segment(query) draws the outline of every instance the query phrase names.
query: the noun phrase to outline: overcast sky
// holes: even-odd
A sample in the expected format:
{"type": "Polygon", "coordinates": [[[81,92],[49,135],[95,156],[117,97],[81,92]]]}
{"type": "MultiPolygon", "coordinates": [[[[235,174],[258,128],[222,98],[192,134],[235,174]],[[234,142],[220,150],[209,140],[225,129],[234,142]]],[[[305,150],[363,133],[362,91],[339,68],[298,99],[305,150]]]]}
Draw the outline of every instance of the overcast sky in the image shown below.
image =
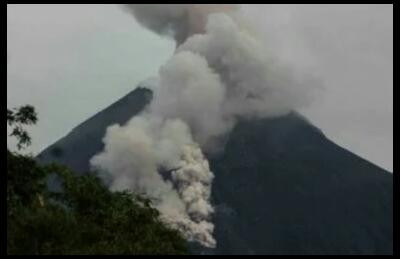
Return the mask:
{"type": "MultiPolygon", "coordinates": [[[[140,27],[131,16],[115,5],[7,5],[7,107],[14,107],[26,104],[34,104],[39,114],[39,124],[31,129],[34,142],[31,151],[36,153],[66,134],[78,124],[134,89],[139,82],[157,74],[158,69],[174,52],[174,42],[164,39],[140,27]]],[[[333,141],[378,165],[392,171],[393,165],[393,5],[262,5],[242,7],[255,24],[262,28],[263,34],[270,47],[288,63],[321,79],[321,96],[306,109],[301,111],[333,141]]]]}

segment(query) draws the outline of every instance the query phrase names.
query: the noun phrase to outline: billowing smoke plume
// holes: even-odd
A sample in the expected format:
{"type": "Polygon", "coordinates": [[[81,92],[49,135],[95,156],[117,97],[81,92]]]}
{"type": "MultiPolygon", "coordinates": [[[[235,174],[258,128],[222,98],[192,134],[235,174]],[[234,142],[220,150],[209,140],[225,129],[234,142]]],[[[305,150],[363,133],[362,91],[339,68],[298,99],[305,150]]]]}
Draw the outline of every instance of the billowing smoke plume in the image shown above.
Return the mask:
{"type": "Polygon", "coordinates": [[[212,13],[232,12],[237,9],[235,5],[227,4],[128,4],[123,7],[132,13],[135,17],[137,21],[147,28],[159,34],[169,36],[174,38],[179,45],[181,43],[191,35],[204,32],[204,29],[208,19],[208,15],[212,13]]]}
{"type": "Polygon", "coordinates": [[[92,159],[92,165],[104,172],[103,178],[109,183],[112,190],[133,190],[155,199],[155,205],[162,214],[162,219],[175,228],[179,229],[188,240],[198,241],[207,246],[214,246],[215,242],[212,236],[213,226],[208,220],[213,209],[209,202],[211,182],[214,176],[210,171],[209,166],[203,155],[199,146],[193,141],[189,129],[185,123],[178,119],[166,119],[150,114],[144,114],[133,119],[123,127],[116,125],[109,127],[104,140],[106,150],[92,159]],[[160,168],[166,172],[171,172],[170,181],[165,181],[159,172],[160,168]]]}
{"type": "Polygon", "coordinates": [[[309,88],[316,84],[311,79],[296,73],[279,62],[256,35],[241,16],[240,10],[235,5],[198,5],[194,4],[170,5],[134,5],[124,5],[141,24],[159,34],[171,36],[177,41],[178,47],[169,61],[160,69],[158,83],[151,106],[141,115],[133,118],[127,125],[110,127],[104,139],[106,150],[92,159],[92,165],[103,172],[103,177],[109,181],[114,190],[130,189],[144,193],[156,200],[155,205],[161,212],[165,222],[178,229],[190,240],[197,241],[206,246],[214,247],[216,243],[212,235],[214,227],[210,220],[213,210],[210,201],[210,193],[213,175],[201,150],[211,153],[221,149],[221,137],[228,133],[240,118],[279,116],[310,102],[309,88]],[[159,172],[171,172],[165,178],[159,172]]]}

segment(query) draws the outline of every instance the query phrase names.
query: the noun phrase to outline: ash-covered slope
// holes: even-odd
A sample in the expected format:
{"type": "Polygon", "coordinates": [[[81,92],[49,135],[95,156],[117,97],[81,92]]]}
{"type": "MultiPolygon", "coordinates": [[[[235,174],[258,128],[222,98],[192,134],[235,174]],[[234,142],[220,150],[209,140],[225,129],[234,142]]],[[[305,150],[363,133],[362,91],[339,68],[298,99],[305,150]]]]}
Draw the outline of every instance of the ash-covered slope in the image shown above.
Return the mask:
{"type": "MultiPolygon", "coordinates": [[[[224,152],[217,157],[209,157],[212,169],[216,176],[213,186],[213,203],[216,207],[215,222],[215,236],[218,244],[216,249],[193,248],[198,253],[235,254],[391,254],[393,249],[393,191],[392,174],[370,163],[333,143],[324,136],[322,132],[296,113],[272,119],[241,121],[229,135],[224,152]]],[[[80,125],[65,137],[42,152],[38,157],[43,163],[58,162],[69,166],[78,172],[84,173],[89,170],[89,160],[103,148],[102,140],[107,126],[116,123],[122,124],[141,111],[151,98],[151,91],[139,88],[117,102],[80,125]]]]}

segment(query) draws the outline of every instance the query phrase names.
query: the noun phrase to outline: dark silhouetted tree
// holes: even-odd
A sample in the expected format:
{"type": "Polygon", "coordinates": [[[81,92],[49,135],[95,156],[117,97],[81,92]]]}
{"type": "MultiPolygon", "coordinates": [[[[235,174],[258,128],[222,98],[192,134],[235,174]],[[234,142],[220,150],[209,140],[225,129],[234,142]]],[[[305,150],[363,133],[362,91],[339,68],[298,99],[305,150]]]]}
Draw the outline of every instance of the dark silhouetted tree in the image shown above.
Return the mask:
{"type": "MultiPolygon", "coordinates": [[[[34,158],[26,156],[7,150],[7,254],[14,254],[154,254],[187,254],[187,243],[177,231],[171,229],[160,221],[159,212],[151,206],[151,201],[145,198],[129,192],[112,192],[92,172],[80,177],[65,167],[56,164],[44,166],[37,163],[34,158]],[[49,175],[54,175],[62,187],[58,191],[50,190],[47,184],[49,175]]],[[[7,123],[15,129],[11,135],[19,140],[19,149],[30,144],[30,136],[22,126],[36,124],[37,118],[35,111],[32,106],[25,106],[19,109],[7,110],[7,123]]]]}
{"type": "Polygon", "coordinates": [[[31,138],[23,126],[36,124],[37,120],[37,115],[35,110],[33,106],[27,105],[16,109],[11,110],[7,109],[7,123],[12,129],[10,135],[16,138],[18,142],[16,148],[21,149],[25,146],[29,146],[31,143],[31,138]]]}

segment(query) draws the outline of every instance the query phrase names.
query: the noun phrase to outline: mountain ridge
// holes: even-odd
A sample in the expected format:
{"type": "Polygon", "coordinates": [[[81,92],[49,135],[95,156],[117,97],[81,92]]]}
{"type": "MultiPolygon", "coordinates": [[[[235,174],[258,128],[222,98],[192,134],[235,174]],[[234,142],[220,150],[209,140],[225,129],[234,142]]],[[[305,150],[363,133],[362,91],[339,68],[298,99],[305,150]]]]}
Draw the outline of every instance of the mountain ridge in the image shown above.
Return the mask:
{"type": "MultiPolygon", "coordinates": [[[[218,244],[216,249],[207,249],[194,245],[193,252],[202,254],[391,254],[393,249],[393,191],[392,174],[364,159],[337,145],[326,137],[323,132],[298,113],[293,112],[284,116],[264,119],[240,120],[227,138],[224,150],[216,156],[208,155],[210,166],[216,176],[212,188],[212,201],[216,209],[213,220],[216,226],[215,233],[218,244]]],[[[46,149],[37,158],[43,163],[57,162],[69,166],[76,172],[84,173],[90,170],[89,160],[105,146],[102,142],[107,126],[117,123],[124,124],[133,116],[141,112],[151,100],[152,91],[139,87],[107,108],[93,116],[75,128],[63,138],[46,149]]]]}

